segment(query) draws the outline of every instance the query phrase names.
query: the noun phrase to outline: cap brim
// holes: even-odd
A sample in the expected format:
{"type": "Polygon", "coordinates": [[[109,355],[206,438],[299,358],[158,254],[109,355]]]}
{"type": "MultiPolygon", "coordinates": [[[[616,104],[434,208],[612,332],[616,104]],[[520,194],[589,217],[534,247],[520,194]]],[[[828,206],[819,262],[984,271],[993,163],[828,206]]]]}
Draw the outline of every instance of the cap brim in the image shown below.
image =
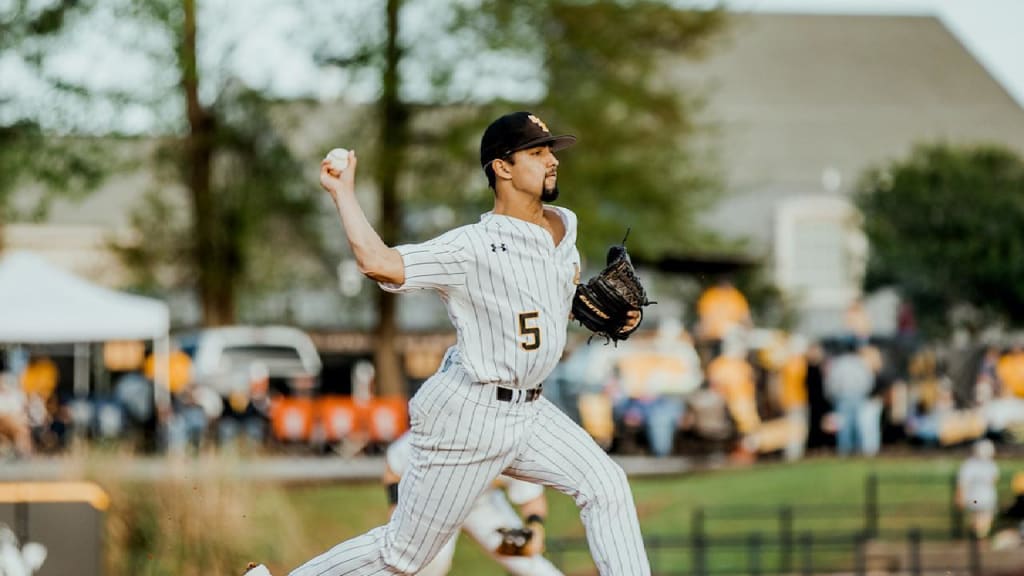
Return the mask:
{"type": "Polygon", "coordinates": [[[561,135],[559,136],[544,137],[529,141],[517,147],[514,151],[524,150],[538,146],[546,145],[550,145],[552,151],[557,151],[565,149],[576,143],[577,139],[574,135],[561,135]]]}

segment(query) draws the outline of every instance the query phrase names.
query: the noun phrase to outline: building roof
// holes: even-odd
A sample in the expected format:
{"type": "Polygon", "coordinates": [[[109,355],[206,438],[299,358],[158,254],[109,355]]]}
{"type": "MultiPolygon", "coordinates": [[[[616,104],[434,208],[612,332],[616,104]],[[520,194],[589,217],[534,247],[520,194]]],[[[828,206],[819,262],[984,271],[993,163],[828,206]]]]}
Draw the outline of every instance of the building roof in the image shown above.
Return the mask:
{"type": "Polygon", "coordinates": [[[772,210],[764,210],[766,204],[790,195],[826,193],[826,185],[848,194],[865,168],[906,155],[915,143],[943,139],[957,143],[998,142],[1024,154],[1024,110],[937,18],[929,16],[803,14],[748,14],[735,16],[726,37],[704,62],[679,64],[670,72],[673,78],[699,90],[707,100],[706,118],[715,125],[715,135],[708,144],[717,151],[729,194],[706,218],[708,225],[729,235],[749,235],[761,247],[770,243],[772,210]]]}

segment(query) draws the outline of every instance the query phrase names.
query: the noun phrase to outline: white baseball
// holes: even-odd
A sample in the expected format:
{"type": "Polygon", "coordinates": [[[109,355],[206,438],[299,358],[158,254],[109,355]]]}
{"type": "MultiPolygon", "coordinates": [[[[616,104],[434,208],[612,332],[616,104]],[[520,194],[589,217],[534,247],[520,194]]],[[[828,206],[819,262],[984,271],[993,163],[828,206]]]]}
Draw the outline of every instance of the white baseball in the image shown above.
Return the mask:
{"type": "Polygon", "coordinates": [[[326,158],[334,169],[339,172],[344,171],[348,164],[348,159],[349,151],[343,148],[336,148],[329,151],[326,158]]]}

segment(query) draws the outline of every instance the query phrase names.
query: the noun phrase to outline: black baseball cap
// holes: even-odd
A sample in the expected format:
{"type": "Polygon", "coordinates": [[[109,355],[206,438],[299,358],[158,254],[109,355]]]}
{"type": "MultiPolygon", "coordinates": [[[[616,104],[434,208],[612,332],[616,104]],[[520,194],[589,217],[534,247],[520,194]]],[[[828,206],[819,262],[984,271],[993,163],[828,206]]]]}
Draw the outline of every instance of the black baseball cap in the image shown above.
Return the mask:
{"type": "Polygon", "coordinates": [[[576,137],[571,135],[553,136],[545,123],[532,113],[523,111],[507,114],[492,122],[484,132],[481,140],[480,151],[481,166],[486,169],[493,160],[506,157],[517,151],[542,145],[550,145],[554,152],[567,148],[576,142],[576,137]]]}

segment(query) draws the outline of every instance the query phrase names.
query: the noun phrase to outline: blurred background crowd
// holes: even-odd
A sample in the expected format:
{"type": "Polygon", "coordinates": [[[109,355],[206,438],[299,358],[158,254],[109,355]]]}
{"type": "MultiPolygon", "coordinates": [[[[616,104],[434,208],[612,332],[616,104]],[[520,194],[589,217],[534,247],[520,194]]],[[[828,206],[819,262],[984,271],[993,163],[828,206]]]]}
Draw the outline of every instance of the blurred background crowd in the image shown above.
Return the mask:
{"type": "MultiPolygon", "coordinates": [[[[754,325],[745,295],[724,277],[702,291],[690,316],[681,311],[647,322],[633,339],[613,345],[576,330],[561,363],[545,384],[545,395],[575,419],[609,452],[750,462],[762,457],[796,460],[808,453],[874,456],[882,450],[921,450],[964,446],[987,438],[1010,449],[1024,443],[1024,347],[1016,340],[954,348],[925,343],[915,331],[913,319],[902,310],[904,330],[890,338],[873,337],[866,309],[858,300],[844,314],[845,329],[823,338],[754,325]]],[[[204,448],[248,451],[254,453],[375,454],[407,429],[406,395],[378,395],[371,350],[336,352],[322,358],[313,337],[325,338],[286,326],[229,326],[173,334],[168,361],[168,397],[163,402],[156,391],[157,355],[144,341],[114,341],[91,347],[98,353],[84,360],[93,379],[84,386],[74,380],[76,357],[60,344],[5,347],[0,375],[0,452],[7,457],[60,453],[77,442],[107,443],[139,452],[197,453],[204,448]]],[[[454,336],[442,334],[405,352],[402,381],[408,395],[432,372],[454,336]]]]}

